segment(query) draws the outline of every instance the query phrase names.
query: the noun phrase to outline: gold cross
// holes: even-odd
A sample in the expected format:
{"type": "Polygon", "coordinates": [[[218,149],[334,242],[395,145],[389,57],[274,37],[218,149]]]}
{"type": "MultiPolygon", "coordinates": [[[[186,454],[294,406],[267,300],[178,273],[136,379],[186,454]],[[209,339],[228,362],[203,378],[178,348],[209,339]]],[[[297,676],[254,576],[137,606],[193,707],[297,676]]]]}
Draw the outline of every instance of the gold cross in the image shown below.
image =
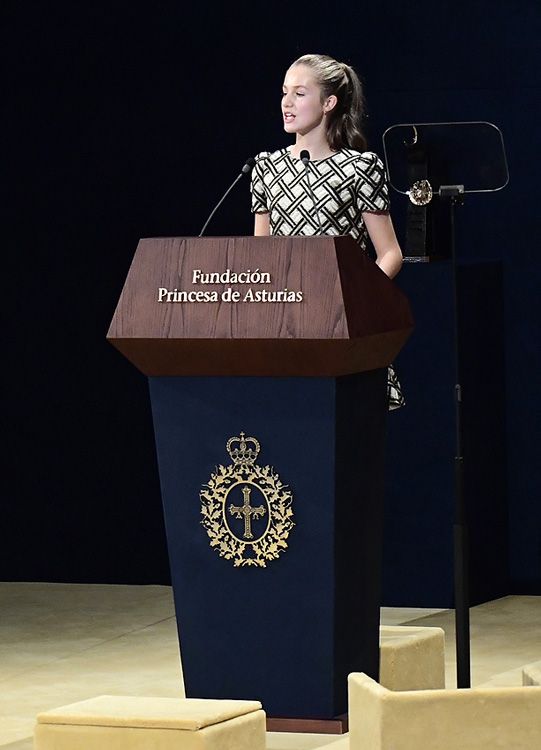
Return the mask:
{"type": "Polygon", "coordinates": [[[265,514],[266,510],[264,506],[260,506],[256,508],[250,506],[250,498],[251,488],[245,485],[242,489],[243,496],[244,498],[242,506],[236,506],[230,504],[229,509],[230,513],[239,519],[244,517],[244,533],[243,537],[246,539],[253,539],[253,535],[251,529],[251,517],[257,518],[262,516],[265,514]]]}

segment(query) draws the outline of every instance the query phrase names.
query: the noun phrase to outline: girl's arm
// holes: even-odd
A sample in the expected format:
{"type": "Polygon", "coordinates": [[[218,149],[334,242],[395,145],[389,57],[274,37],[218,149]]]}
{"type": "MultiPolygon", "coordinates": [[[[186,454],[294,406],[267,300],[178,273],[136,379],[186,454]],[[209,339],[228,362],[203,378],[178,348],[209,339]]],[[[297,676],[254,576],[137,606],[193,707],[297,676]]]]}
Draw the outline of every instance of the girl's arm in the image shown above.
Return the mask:
{"type": "Polygon", "coordinates": [[[254,236],[270,236],[270,228],[269,213],[255,213],[254,236]]]}
{"type": "Polygon", "coordinates": [[[363,212],[362,217],[375,250],[377,258],[375,263],[391,278],[397,275],[402,265],[402,252],[396,236],[390,215],[383,212],[363,212]]]}

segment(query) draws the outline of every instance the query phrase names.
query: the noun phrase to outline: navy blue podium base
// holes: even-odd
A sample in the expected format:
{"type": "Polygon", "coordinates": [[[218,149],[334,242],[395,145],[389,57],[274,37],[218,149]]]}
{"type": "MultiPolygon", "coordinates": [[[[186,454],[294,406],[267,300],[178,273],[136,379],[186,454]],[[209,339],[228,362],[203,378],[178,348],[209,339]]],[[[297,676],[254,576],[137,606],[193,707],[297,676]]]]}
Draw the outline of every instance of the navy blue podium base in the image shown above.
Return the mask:
{"type": "MultiPolygon", "coordinates": [[[[259,699],[270,717],[330,719],[347,711],[347,673],[360,670],[377,679],[379,664],[379,623],[385,427],[387,409],[385,369],[339,378],[300,378],[154,377],[149,380],[172,578],[186,691],[188,697],[259,699]],[[202,521],[200,491],[218,465],[230,465],[231,459],[226,450],[226,441],[242,432],[257,439],[262,447],[256,464],[272,467],[291,491],[294,527],[280,556],[263,567],[234,565],[213,549],[202,521]]],[[[263,522],[253,519],[254,535],[263,522]]],[[[243,505],[240,487],[234,502],[243,505]]]]}

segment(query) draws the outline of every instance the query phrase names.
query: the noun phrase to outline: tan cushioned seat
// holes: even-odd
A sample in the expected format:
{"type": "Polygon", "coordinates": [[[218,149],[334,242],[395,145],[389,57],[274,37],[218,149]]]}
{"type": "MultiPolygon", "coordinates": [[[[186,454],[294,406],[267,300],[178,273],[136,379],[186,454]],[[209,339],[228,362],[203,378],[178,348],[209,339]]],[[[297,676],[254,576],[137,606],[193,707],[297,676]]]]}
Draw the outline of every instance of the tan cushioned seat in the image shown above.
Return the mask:
{"type": "Polygon", "coordinates": [[[113,696],[104,695],[95,698],[72,704],[41,713],[37,717],[38,723],[71,725],[179,729],[193,731],[262,709],[261,703],[257,701],[157,698],[113,696]]]}
{"type": "Polygon", "coordinates": [[[436,627],[398,626],[380,626],[380,669],[379,680],[381,685],[393,691],[435,689],[445,688],[445,635],[443,629],[436,627]]]}
{"type": "Polygon", "coordinates": [[[354,673],[349,676],[349,706],[350,750],[450,750],[533,750],[541,747],[541,687],[514,687],[392,692],[362,673],[354,673]]]}
{"type": "Polygon", "coordinates": [[[38,714],[34,734],[34,750],[150,750],[251,750],[265,750],[265,714],[259,701],[155,698],[117,696],[101,696],[38,714]]]}

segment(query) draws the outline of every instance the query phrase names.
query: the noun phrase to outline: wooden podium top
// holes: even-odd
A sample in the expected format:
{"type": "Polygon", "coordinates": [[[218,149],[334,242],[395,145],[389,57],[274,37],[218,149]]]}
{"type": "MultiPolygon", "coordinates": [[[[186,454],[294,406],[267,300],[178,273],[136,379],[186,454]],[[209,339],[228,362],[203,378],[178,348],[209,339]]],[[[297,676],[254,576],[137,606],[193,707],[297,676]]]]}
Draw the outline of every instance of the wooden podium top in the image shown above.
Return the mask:
{"type": "Polygon", "coordinates": [[[301,376],[338,376],[386,366],[394,359],[412,330],[413,320],[406,297],[369,258],[363,255],[352,237],[270,237],[141,239],[138,246],[106,338],[146,375],[301,376]]]}

